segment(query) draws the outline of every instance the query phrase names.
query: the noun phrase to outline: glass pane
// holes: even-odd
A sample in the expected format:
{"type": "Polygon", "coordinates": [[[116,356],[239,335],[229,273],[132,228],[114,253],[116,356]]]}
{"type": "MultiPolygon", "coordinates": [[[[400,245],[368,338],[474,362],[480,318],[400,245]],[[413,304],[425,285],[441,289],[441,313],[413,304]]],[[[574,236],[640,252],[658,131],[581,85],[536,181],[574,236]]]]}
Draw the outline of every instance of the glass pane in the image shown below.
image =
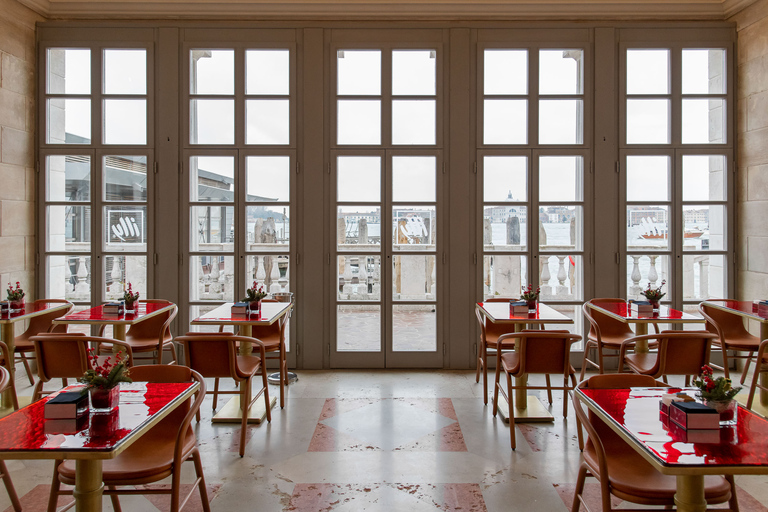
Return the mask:
{"type": "Polygon", "coordinates": [[[581,201],[583,197],[583,157],[577,156],[548,156],[539,158],[539,165],[540,201],[581,201]]]}
{"type": "Polygon", "coordinates": [[[190,103],[190,144],[234,144],[234,100],[196,100],[192,99],[190,103]]]}
{"type": "Polygon", "coordinates": [[[337,159],[337,175],[338,183],[337,200],[341,202],[347,201],[374,202],[380,201],[381,195],[381,158],[377,156],[373,157],[360,157],[344,156],[337,159]]]}
{"type": "Polygon", "coordinates": [[[91,103],[89,99],[68,99],[58,98],[46,100],[47,116],[47,128],[46,141],[50,144],[91,144],[91,103]]]}
{"type": "Polygon", "coordinates": [[[539,100],[539,143],[544,144],[583,144],[583,100],[539,100]]]}
{"type": "Polygon", "coordinates": [[[338,257],[338,292],[337,296],[340,301],[348,300],[377,301],[381,299],[381,257],[374,255],[347,255],[338,257]]]}
{"type": "Polygon", "coordinates": [[[340,352],[378,352],[382,350],[381,341],[381,307],[377,305],[338,305],[337,316],[336,350],[340,352]]]}
{"type": "Polygon", "coordinates": [[[262,251],[287,250],[290,239],[290,212],[288,206],[270,205],[246,206],[246,229],[247,251],[262,251]]]}
{"type": "Polygon", "coordinates": [[[248,255],[246,258],[246,271],[244,283],[246,287],[250,287],[254,281],[263,286],[266,291],[270,294],[268,298],[274,293],[287,292],[290,290],[289,283],[289,255],[248,255]]]}
{"type": "Polygon", "coordinates": [[[434,202],[436,198],[436,158],[432,156],[423,157],[411,156],[394,156],[392,159],[393,201],[398,202],[410,201],[427,202],[434,202]]]}
{"type": "Polygon", "coordinates": [[[288,95],[290,91],[290,51],[286,49],[265,49],[261,50],[246,50],[246,94],[253,95],[288,95]]]}
{"type": "Polygon", "coordinates": [[[147,57],[145,49],[105,49],[104,54],[104,78],[103,86],[105,94],[147,94],[147,57]]]}
{"type": "Polygon", "coordinates": [[[216,301],[221,302],[234,302],[234,256],[204,255],[203,256],[190,256],[190,300],[216,301]]]}
{"type": "Polygon", "coordinates": [[[565,254],[548,256],[542,255],[540,259],[542,263],[539,276],[540,276],[541,300],[546,301],[566,301],[583,300],[583,275],[584,269],[582,256],[565,254]]]}
{"type": "Polygon", "coordinates": [[[583,50],[575,49],[568,50],[539,50],[539,94],[543,95],[550,94],[583,94],[583,50]]]}
{"type": "Polygon", "coordinates": [[[527,100],[484,100],[483,127],[483,144],[527,144],[527,100]]]}
{"type": "Polygon", "coordinates": [[[234,201],[234,157],[195,156],[190,158],[190,201],[205,201],[228,202],[234,201]]]}
{"type": "Polygon", "coordinates": [[[630,250],[640,250],[649,247],[654,247],[664,249],[669,249],[669,244],[668,240],[669,236],[669,209],[665,206],[651,206],[629,205],[627,209],[627,248],[630,250]]]}
{"type": "Polygon", "coordinates": [[[91,206],[47,206],[47,213],[46,232],[47,242],[46,246],[48,251],[87,252],[91,250],[91,206]]]}
{"type": "MultiPolygon", "coordinates": [[[[584,331],[583,325],[585,322],[581,305],[576,305],[547,304],[553,309],[573,320],[573,324],[543,324],[542,329],[549,330],[565,330],[571,333],[582,335],[584,331]]],[[[571,347],[572,353],[583,348],[583,341],[574,343],[571,347]]]]}
{"type": "Polygon", "coordinates": [[[51,255],[46,258],[46,267],[47,277],[45,297],[80,302],[91,302],[91,257],[83,255],[51,255]]]}
{"type": "Polygon", "coordinates": [[[198,206],[190,208],[190,251],[229,252],[234,250],[233,242],[234,232],[234,208],[230,206],[198,206]]]}
{"type": "Polygon", "coordinates": [[[146,100],[104,100],[104,144],[147,144],[147,115],[146,100]]]}
{"type": "Polygon", "coordinates": [[[670,93],[669,64],[669,49],[629,49],[627,53],[627,94],[666,94],[670,93]]]}
{"type": "Polygon", "coordinates": [[[527,286],[527,257],[520,255],[487,255],[483,257],[483,297],[520,297],[522,287],[527,286]]]}
{"type": "Polygon", "coordinates": [[[508,206],[497,206],[485,207],[483,225],[483,245],[485,251],[514,251],[525,250],[527,246],[527,207],[522,205],[510,205],[508,206]]]}
{"type": "Polygon", "coordinates": [[[246,100],[246,144],[290,144],[290,100],[246,100]]]}
{"type": "Polygon", "coordinates": [[[103,162],[104,182],[104,199],[108,201],[147,201],[147,156],[116,155],[104,156],[103,162]]]}
{"type": "Polygon", "coordinates": [[[626,184],[627,196],[627,201],[668,201],[670,197],[670,158],[666,156],[627,156],[626,184]]]}
{"type": "Polygon", "coordinates": [[[627,255],[627,298],[630,300],[646,300],[641,291],[645,290],[650,283],[652,288],[657,288],[661,285],[662,281],[667,281],[662,290],[666,295],[662,298],[662,302],[668,302],[674,295],[669,272],[670,264],[668,255],[649,255],[627,255]]]}
{"type": "Polygon", "coordinates": [[[147,257],[136,255],[123,255],[119,256],[104,256],[105,267],[104,265],[105,300],[109,301],[116,300],[121,300],[124,292],[129,284],[134,292],[138,291],[142,300],[147,298],[147,257]]]}
{"type": "Polygon", "coordinates": [[[381,95],[381,52],[377,50],[338,50],[337,55],[337,95],[381,95]]]}
{"type": "Polygon", "coordinates": [[[397,255],[393,258],[393,301],[409,301],[422,300],[434,301],[436,296],[436,255],[397,255]]]}
{"type": "Polygon", "coordinates": [[[381,224],[380,207],[360,205],[361,206],[338,206],[337,221],[337,250],[374,251],[378,251],[381,243],[381,224]]]}
{"type": "Polygon", "coordinates": [[[725,200],[725,181],[726,159],[724,155],[684,155],[682,159],[683,173],[683,201],[705,201],[709,200],[718,201],[725,200]]]}
{"type": "MultiPolygon", "coordinates": [[[[190,320],[198,318],[215,309],[219,305],[215,304],[209,305],[198,305],[189,307],[189,316],[190,320]]],[[[189,330],[193,332],[204,332],[215,333],[219,332],[220,325],[189,325],[189,330]]]]}
{"type": "Polygon", "coordinates": [[[626,124],[627,144],[668,144],[670,140],[670,102],[666,100],[627,100],[626,124]]]}
{"type": "Polygon", "coordinates": [[[484,156],[483,163],[484,202],[517,201],[523,202],[527,201],[527,156],[484,156]]]}
{"type": "Polygon", "coordinates": [[[281,201],[288,202],[290,198],[290,156],[247,156],[246,161],[246,167],[247,201],[281,201]]]}
{"type": "Polygon", "coordinates": [[[90,201],[91,193],[91,172],[90,157],[83,155],[57,155],[46,157],[46,199],[50,201],[90,201]]]}
{"type": "Polygon", "coordinates": [[[393,50],[392,55],[392,95],[436,95],[436,50],[393,50]]]}
{"type": "Polygon", "coordinates": [[[436,102],[432,100],[392,100],[392,144],[435,144],[436,136],[436,102]]]}
{"type": "Polygon", "coordinates": [[[682,94],[726,94],[726,51],[722,49],[684,49],[682,53],[682,94]]]}
{"type": "Polygon", "coordinates": [[[486,49],[484,53],[484,95],[523,95],[528,93],[528,61],[528,50],[508,50],[486,49]]]}
{"type": "Polygon", "coordinates": [[[234,94],[234,50],[194,49],[190,51],[190,94],[230,95],[234,94]]]}
{"type": "Polygon", "coordinates": [[[725,255],[684,255],[683,260],[683,300],[704,300],[713,297],[727,297],[725,282],[727,272],[725,255]]]}
{"type": "Polygon", "coordinates": [[[394,305],[392,323],[393,335],[393,352],[433,352],[437,349],[436,314],[434,305],[394,305]]]}
{"type": "Polygon", "coordinates": [[[726,224],[725,209],[724,205],[683,205],[684,239],[683,250],[714,250],[721,251],[726,249],[725,240],[725,228],[726,224]]]}
{"type": "Polygon", "coordinates": [[[147,206],[136,206],[109,206],[103,208],[104,242],[104,249],[108,252],[147,252],[147,206]]]}
{"type": "Polygon", "coordinates": [[[583,208],[579,206],[547,206],[540,208],[539,218],[541,228],[539,242],[541,251],[582,250],[583,228],[583,208]]]}
{"type": "Polygon", "coordinates": [[[698,143],[702,144],[711,143],[722,144],[726,142],[726,104],[724,99],[682,99],[682,143],[698,143]]]}
{"type": "Polygon", "coordinates": [[[377,100],[339,100],[337,116],[337,144],[372,144],[377,145],[381,143],[381,102],[377,100]]]}
{"type": "Polygon", "coordinates": [[[91,74],[90,49],[49,48],[47,52],[47,71],[46,90],[48,94],[90,94],[91,74]]]}
{"type": "Polygon", "coordinates": [[[434,251],[436,246],[437,220],[435,207],[415,206],[400,206],[393,209],[392,223],[393,235],[393,250],[425,250],[434,251]]]}

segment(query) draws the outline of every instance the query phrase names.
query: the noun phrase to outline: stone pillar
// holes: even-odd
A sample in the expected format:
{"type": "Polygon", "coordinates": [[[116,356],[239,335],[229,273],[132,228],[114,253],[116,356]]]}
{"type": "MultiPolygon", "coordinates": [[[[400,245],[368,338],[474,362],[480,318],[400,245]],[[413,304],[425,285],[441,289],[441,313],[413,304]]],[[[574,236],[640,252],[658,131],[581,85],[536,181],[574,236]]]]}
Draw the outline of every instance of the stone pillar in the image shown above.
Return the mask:
{"type": "Polygon", "coordinates": [[[520,245],[521,236],[520,235],[520,223],[518,217],[509,217],[506,221],[506,241],[507,245],[520,245]]]}
{"type": "Polygon", "coordinates": [[[367,220],[363,218],[358,221],[358,245],[369,244],[368,231],[367,220]]]}

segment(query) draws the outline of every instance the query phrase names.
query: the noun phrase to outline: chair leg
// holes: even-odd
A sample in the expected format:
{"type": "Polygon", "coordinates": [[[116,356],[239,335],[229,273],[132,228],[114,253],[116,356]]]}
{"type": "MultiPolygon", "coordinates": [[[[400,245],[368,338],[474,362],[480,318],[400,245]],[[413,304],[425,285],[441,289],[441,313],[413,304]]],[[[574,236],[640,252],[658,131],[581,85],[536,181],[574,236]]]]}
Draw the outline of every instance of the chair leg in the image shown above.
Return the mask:
{"type": "Polygon", "coordinates": [[[731,497],[728,503],[731,511],[739,511],[739,508],[737,495],[734,476],[732,475],[724,475],[726,481],[730,484],[731,490],[731,497]]]}
{"type": "Polygon", "coordinates": [[[180,506],[181,467],[175,467],[172,475],[171,490],[171,497],[170,512],[179,512],[180,506]]]}
{"type": "Polygon", "coordinates": [[[28,358],[24,352],[20,353],[20,358],[26,371],[26,372],[30,385],[34,385],[34,380],[31,369],[28,362],[28,358]]]}
{"type": "Polygon", "coordinates": [[[240,457],[244,456],[247,423],[250,401],[249,391],[251,387],[251,378],[249,377],[244,383],[240,390],[240,400],[242,413],[241,424],[240,442],[239,453],[240,457]]]}
{"type": "Polygon", "coordinates": [[[61,460],[54,461],[53,475],[49,497],[47,512],[56,512],[56,507],[58,499],[60,487],[60,482],[58,474],[58,468],[63,461],[61,460]]]}
{"type": "Polygon", "coordinates": [[[571,512],[579,512],[581,504],[580,498],[584,488],[585,481],[587,474],[587,468],[583,463],[579,469],[576,486],[574,493],[573,504],[572,502],[571,512]]]}
{"type": "Polygon", "coordinates": [[[515,423],[514,418],[514,400],[511,374],[505,371],[507,379],[507,390],[509,413],[508,412],[510,431],[510,437],[512,451],[516,449],[515,423]]]}
{"type": "Polygon", "coordinates": [[[40,379],[36,384],[33,390],[32,401],[33,403],[41,398],[44,383],[42,379],[40,379]]]}
{"type": "Polygon", "coordinates": [[[19,512],[22,510],[21,505],[10,476],[4,462],[0,460],[0,471],[5,486],[13,507],[14,511],[19,512]]]}
{"type": "MultiPolygon", "coordinates": [[[[488,358],[487,349],[484,345],[483,349],[482,360],[483,382],[483,387],[484,405],[488,405],[488,358]]],[[[499,350],[498,346],[496,350],[499,350]]]]}
{"type": "Polygon", "coordinates": [[[584,378],[588,363],[588,356],[590,348],[589,342],[587,342],[585,347],[584,348],[584,356],[582,362],[579,380],[580,381],[584,380],[584,378]]]}
{"type": "MultiPolygon", "coordinates": [[[[746,377],[748,373],[749,367],[752,361],[752,353],[750,353],[746,359],[745,366],[743,371],[741,377],[740,383],[743,385],[745,381],[746,377]]],[[[757,367],[756,372],[760,371],[757,367]]]]}
{"type": "Polygon", "coordinates": [[[210,506],[204,477],[203,468],[199,452],[197,449],[191,454],[196,474],[199,481],[198,485],[203,509],[204,512],[210,512],[210,506]]]}
{"type": "MultiPolygon", "coordinates": [[[[286,380],[283,376],[283,372],[285,357],[285,353],[283,348],[281,347],[279,354],[279,358],[278,362],[279,364],[280,386],[280,404],[281,410],[285,405],[285,390],[286,380]]],[[[266,376],[266,367],[264,367],[264,372],[266,376]]]]}
{"type": "Polygon", "coordinates": [[[479,383],[480,373],[482,361],[481,354],[481,352],[483,344],[482,339],[478,344],[477,356],[476,367],[476,383],[479,383]]]}
{"type": "MultiPolygon", "coordinates": [[[[110,499],[114,512],[122,512],[121,503],[120,505],[119,496],[116,494],[110,494],[110,499]]],[[[108,489],[112,491],[116,491],[116,487],[114,486],[108,486],[108,489]]]]}
{"type": "Polygon", "coordinates": [[[212,409],[215,410],[217,406],[218,396],[219,382],[219,378],[215,378],[214,380],[213,401],[212,409]]]}
{"type": "Polygon", "coordinates": [[[547,389],[548,402],[551,406],[553,402],[552,393],[551,383],[550,380],[550,376],[549,374],[545,374],[546,383],[547,389]]]}
{"type": "Polygon", "coordinates": [[[271,423],[271,406],[268,387],[267,372],[266,366],[262,363],[261,373],[263,386],[267,421],[271,423]]]}

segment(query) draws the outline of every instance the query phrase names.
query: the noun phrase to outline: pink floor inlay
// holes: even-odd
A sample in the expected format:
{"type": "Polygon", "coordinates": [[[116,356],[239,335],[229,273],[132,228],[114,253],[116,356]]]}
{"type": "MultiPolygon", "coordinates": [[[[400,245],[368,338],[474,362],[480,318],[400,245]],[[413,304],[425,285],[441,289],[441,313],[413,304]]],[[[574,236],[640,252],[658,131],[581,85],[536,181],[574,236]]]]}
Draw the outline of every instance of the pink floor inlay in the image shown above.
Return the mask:
{"type": "Polygon", "coordinates": [[[316,484],[296,484],[287,510],[294,512],[330,512],[338,508],[346,510],[365,510],[371,508],[378,510],[404,510],[411,509],[418,510],[425,509],[443,511],[488,512],[478,483],[454,484],[373,484],[365,485],[316,483],[316,484]]]}

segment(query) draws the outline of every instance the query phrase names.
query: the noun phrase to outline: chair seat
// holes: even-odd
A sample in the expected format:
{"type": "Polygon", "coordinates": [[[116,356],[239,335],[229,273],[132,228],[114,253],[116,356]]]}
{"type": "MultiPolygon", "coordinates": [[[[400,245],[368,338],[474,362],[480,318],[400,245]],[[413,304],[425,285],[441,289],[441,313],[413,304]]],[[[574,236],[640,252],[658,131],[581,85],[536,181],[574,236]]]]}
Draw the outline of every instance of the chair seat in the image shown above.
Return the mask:
{"type": "MultiPolygon", "coordinates": [[[[172,422],[162,422],[141,437],[117,457],[103,461],[103,479],[105,484],[134,481],[149,478],[166,473],[170,474],[172,469],[174,453],[174,443],[167,440],[175,438],[179,425],[172,422]]],[[[76,464],[74,460],[66,460],[58,467],[62,482],[71,485],[75,483],[75,470],[76,464]]],[[[185,438],[183,452],[188,453],[197,445],[193,430],[189,429],[185,438]]]]}
{"type": "MultiPolygon", "coordinates": [[[[133,352],[147,352],[157,350],[158,342],[158,338],[152,338],[146,339],[126,337],[126,343],[130,344],[133,352]]],[[[100,345],[100,353],[108,352],[112,352],[112,344],[105,343],[100,345]]],[[[164,341],[164,346],[172,341],[170,339],[164,341]]]]}
{"type": "Polygon", "coordinates": [[[28,339],[19,339],[17,338],[14,342],[14,352],[34,352],[34,343],[28,339]]]}
{"type": "MultiPolygon", "coordinates": [[[[752,351],[756,352],[758,349],[761,341],[758,337],[752,336],[747,336],[733,337],[729,336],[726,343],[728,350],[747,351],[752,351]]],[[[712,341],[712,346],[720,347],[722,342],[718,339],[712,341]]]]}
{"type": "MultiPolygon", "coordinates": [[[[502,366],[504,370],[513,375],[517,374],[520,369],[520,354],[517,352],[508,352],[501,355],[502,366]]],[[[557,369],[553,369],[552,373],[562,373],[562,366],[557,369]]],[[[569,369],[569,374],[573,374],[576,372],[572,365],[569,369]]]]}
{"type": "MultiPolygon", "coordinates": [[[[611,486],[618,492],[640,497],[650,500],[673,500],[676,489],[676,477],[672,475],[665,475],[656,470],[641,456],[620,439],[616,442],[611,442],[612,436],[607,436],[602,438],[609,462],[608,470],[610,477],[611,486]]],[[[705,496],[707,500],[717,502],[726,501],[730,493],[730,485],[722,476],[705,476],[705,496]]],[[[589,442],[583,453],[584,458],[592,468],[599,467],[593,444],[589,442]]]]}
{"type": "Polygon", "coordinates": [[[627,354],[625,357],[625,363],[638,373],[645,373],[652,372],[656,364],[658,357],[656,353],[648,352],[643,353],[637,353],[627,354]]]}
{"type": "Polygon", "coordinates": [[[236,368],[239,378],[246,378],[255,374],[259,370],[261,363],[261,358],[254,356],[248,356],[236,355],[236,368]]]}

